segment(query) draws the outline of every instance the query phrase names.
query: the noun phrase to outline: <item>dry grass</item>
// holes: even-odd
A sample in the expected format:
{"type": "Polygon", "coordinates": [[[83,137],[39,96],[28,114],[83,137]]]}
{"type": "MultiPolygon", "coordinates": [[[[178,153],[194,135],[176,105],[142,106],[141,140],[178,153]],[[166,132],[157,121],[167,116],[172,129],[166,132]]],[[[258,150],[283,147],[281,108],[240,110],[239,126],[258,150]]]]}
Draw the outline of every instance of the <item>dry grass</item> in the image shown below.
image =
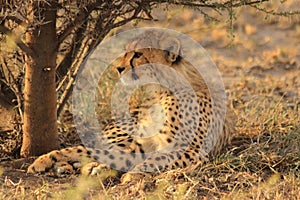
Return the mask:
{"type": "MultiPolygon", "coordinates": [[[[222,24],[209,24],[192,12],[179,13],[175,10],[171,18],[167,18],[166,22],[152,25],[174,28],[188,32],[196,39],[202,40],[202,45],[208,50],[219,67],[223,75],[228,94],[229,107],[234,111],[237,117],[237,125],[232,143],[220,156],[213,158],[209,163],[190,166],[186,169],[180,169],[166,172],[152,177],[148,177],[133,185],[119,185],[119,179],[116,177],[105,179],[97,177],[90,178],[73,176],[61,179],[51,177],[35,176],[26,175],[23,170],[13,169],[12,166],[0,168],[0,199],[143,199],[296,199],[300,199],[300,60],[300,49],[294,45],[299,41],[299,22],[292,23],[284,31],[289,37],[280,38],[284,22],[272,19],[266,22],[257,20],[262,18],[259,14],[250,11],[239,17],[236,23],[236,37],[233,43],[233,48],[225,47],[231,39],[222,24]],[[186,23],[178,24],[178,22],[189,21],[191,24],[186,23]],[[176,22],[172,21],[173,18],[179,18],[176,22]],[[193,25],[193,29],[185,27],[193,25]]],[[[104,85],[99,95],[109,94],[113,77],[107,76],[108,80],[104,80],[104,85]]],[[[109,113],[99,112],[100,119],[107,117],[109,113]]],[[[108,106],[107,101],[100,99],[98,104],[108,106]]]]}

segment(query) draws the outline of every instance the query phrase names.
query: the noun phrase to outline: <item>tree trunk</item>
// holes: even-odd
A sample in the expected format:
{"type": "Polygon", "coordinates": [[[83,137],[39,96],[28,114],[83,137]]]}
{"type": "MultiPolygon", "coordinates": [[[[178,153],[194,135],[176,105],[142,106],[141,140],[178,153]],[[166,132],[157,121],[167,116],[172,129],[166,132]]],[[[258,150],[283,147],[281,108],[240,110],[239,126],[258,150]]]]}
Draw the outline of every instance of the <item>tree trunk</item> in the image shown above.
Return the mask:
{"type": "Polygon", "coordinates": [[[23,142],[21,150],[21,156],[26,157],[34,155],[39,155],[58,148],[57,121],[56,107],[57,101],[55,78],[56,60],[57,54],[56,47],[57,43],[56,26],[56,19],[57,1],[31,1],[33,2],[28,12],[28,24],[33,24],[32,29],[26,33],[26,44],[32,49],[35,55],[26,57],[25,85],[24,92],[24,113],[23,136],[23,142]]]}

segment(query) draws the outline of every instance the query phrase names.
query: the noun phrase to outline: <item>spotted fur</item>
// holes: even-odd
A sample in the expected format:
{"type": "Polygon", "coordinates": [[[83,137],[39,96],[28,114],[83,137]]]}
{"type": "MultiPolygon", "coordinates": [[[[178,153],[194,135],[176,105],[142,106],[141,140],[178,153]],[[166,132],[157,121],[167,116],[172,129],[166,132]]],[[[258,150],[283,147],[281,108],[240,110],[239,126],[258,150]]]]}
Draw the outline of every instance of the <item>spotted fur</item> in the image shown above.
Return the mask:
{"type": "Polygon", "coordinates": [[[154,84],[150,84],[143,86],[148,96],[143,103],[130,109],[131,119],[115,119],[105,126],[101,140],[106,141],[104,148],[95,148],[94,143],[89,147],[78,146],[50,152],[37,158],[28,169],[28,173],[33,173],[53,171],[57,174],[74,173],[81,165],[83,158],[94,163],[88,166],[88,173],[94,174],[97,170],[93,171],[99,162],[110,168],[116,168],[122,171],[137,172],[159,172],[173,168],[182,168],[208,159],[209,154],[215,155],[229,142],[233,127],[231,118],[226,116],[225,125],[221,116],[225,115],[223,99],[211,101],[211,93],[202,77],[192,65],[180,56],[181,48],[179,39],[170,37],[152,32],[148,32],[132,40],[127,46],[127,53],[114,64],[114,68],[123,78],[124,82],[141,80],[145,74],[149,77],[170,79],[170,75],[164,71],[157,71],[157,67],[166,66],[181,75],[172,77],[174,83],[183,77],[192,87],[192,91],[180,85],[173,90],[154,84]],[[141,75],[139,70],[140,66],[146,66],[141,75]],[[216,108],[216,112],[212,112],[212,107],[216,108]],[[143,48],[150,45],[152,48],[143,48]],[[221,128],[221,133],[217,134],[221,128]]]}

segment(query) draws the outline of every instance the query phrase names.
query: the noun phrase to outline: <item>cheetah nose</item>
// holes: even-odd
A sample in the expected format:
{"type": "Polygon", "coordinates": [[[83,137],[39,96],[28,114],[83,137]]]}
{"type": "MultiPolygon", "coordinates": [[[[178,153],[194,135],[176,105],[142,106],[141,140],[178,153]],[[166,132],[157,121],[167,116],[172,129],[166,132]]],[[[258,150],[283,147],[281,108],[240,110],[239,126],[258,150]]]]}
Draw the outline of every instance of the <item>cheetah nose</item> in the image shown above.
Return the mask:
{"type": "Polygon", "coordinates": [[[117,67],[117,69],[120,75],[125,69],[125,67],[124,66],[121,66],[117,67]]]}

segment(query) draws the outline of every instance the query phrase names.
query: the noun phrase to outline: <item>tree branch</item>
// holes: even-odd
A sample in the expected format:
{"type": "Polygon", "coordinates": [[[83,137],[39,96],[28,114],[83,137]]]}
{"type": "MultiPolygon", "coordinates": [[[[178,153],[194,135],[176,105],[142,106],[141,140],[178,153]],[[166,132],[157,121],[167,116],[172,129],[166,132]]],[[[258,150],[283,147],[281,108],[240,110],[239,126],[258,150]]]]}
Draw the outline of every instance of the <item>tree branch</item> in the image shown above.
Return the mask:
{"type": "Polygon", "coordinates": [[[1,18],[0,16],[0,21],[9,20],[10,20],[18,24],[19,25],[23,24],[23,23],[26,21],[22,20],[16,16],[2,16],[1,18]]]}
{"type": "MultiPolygon", "coordinates": [[[[237,7],[243,6],[252,5],[269,1],[270,0],[250,0],[238,1],[237,3],[233,3],[229,0],[225,2],[219,3],[218,2],[210,3],[206,1],[186,1],[168,0],[162,0],[156,3],[167,3],[175,5],[187,6],[192,7],[198,7],[217,8],[227,8],[228,6],[237,7]]],[[[148,2],[148,3],[152,2],[156,2],[157,1],[150,0],[146,0],[143,2],[148,2]]]]}
{"type": "Polygon", "coordinates": [[[29,56],[31,57],[35,57],[35,55],[34,51],[19,39],[19,38],[14,32],[3,25],[0,25],[0,33],[2,32],[4,34],[15,39],[16,40],[12,40],[21,50],[29,56]]]}
{"type": "Polygon", "coordinates": [[[86,21],[88,16],[89,16],[92,11],[93,10],[101,5],[101,2],[97,2],[95,3],[89,4],[88,6],[81,8],[82,9],[78,12],[77,16],[74,21],[70,22],[65,29],[59,36],[58,34],[58,44],[59,44],[67,37],[71,34],[71,32],[80,26],[86,21]]]}
{"type": "Polygon", "coordinates": [[[267,14],[281,16],[285,16],[298,15],[300,14],[300,10],[290,11],[285,11],[279,12],[271,10],[268,10],[264,8],[262,8],[254,4],[255,5],[249,5],[252,7],[262,12],[267,14]]]}

